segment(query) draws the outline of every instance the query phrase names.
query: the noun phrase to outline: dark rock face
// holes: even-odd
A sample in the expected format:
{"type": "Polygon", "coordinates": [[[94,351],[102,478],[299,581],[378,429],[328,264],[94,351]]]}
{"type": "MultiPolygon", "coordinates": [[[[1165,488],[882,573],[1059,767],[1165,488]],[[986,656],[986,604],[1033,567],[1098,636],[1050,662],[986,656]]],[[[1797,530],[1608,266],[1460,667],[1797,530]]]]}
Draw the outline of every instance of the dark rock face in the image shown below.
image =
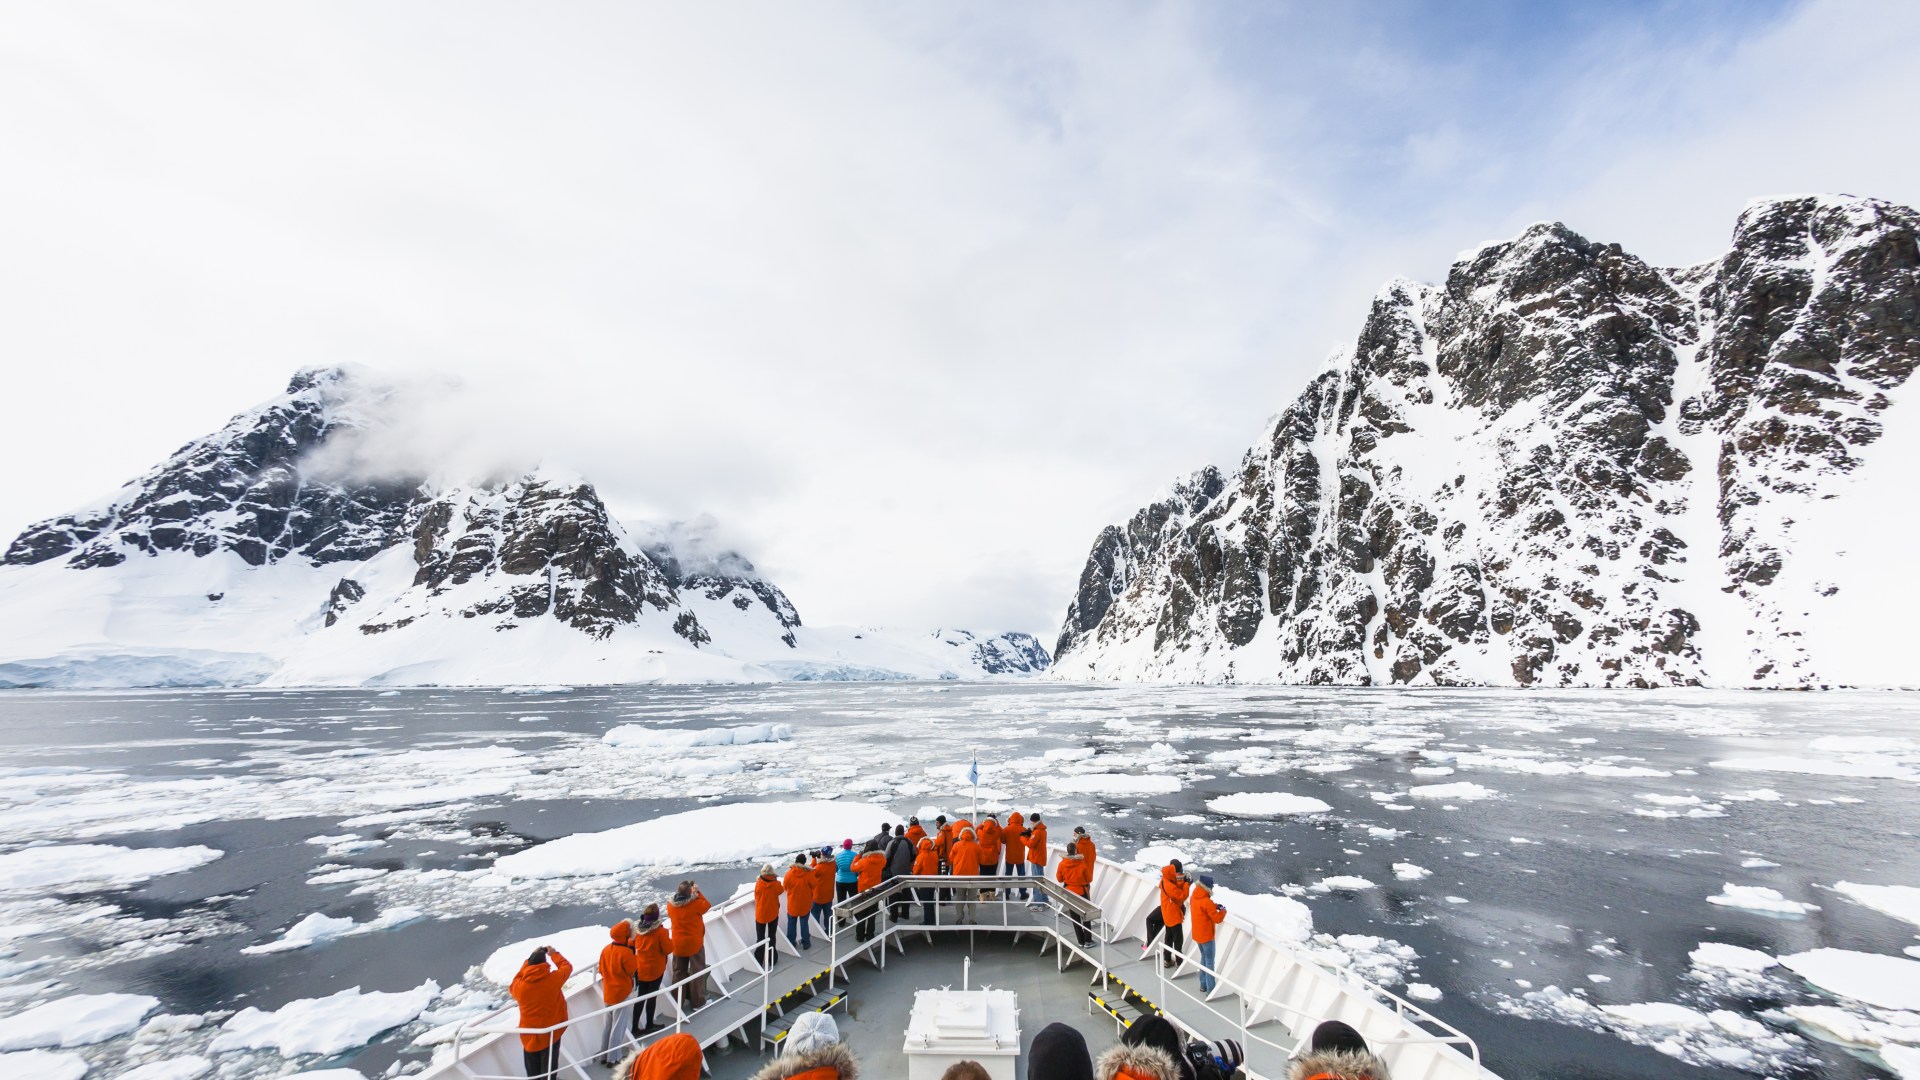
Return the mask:
{"type": "Polygon", "coordinates": [[[1793,523],[1881,432],[1879,416],[1920,359],[1920,260],[1914,211],[1871,200],[1812,198],[1757,203],[1742,215],[1726,257],[1692,270],[1662,270],[1556,225],[1533,226],[1515,240],[1482,248],[1453,267],[1443,288],[1396,281],[1380,291],[1352,349],[1310,384],[1228,476],[1206,470],[1096,540],[1055,650],[1063,671],[1099,676],[1304,682],[1562,685],[1804,685],[1817,679],[1769,589],[1785,563],[1793,523]],[[1744,654],[1707,661],[1700,650],[1702,593],[1736,597],[1717,617],[1758,628],[1744,654]]]}
{"type": "Polygon", "coordinates": [[[302,460],[326,441],[359,423],[347,404],[353,379],[340,369],[299,372],[281,398],[232,421],[216,435],[185,445],[158,468],[126,487],[109,506],[47,520],[29,528],[13,541],[0,563],[31,564],[65,557],[73,568],[111,567],[142,553],[232,551],[254,566],[295,556],[318,564],[365,559],[386,546],[414,497],[418,481],[382,480],[348,484],[316,482],[302,472],[302,460]]]}
{"type": "Polygon", "coordinates": [[[987,675],[1023,675],[1040,673],[1050,666],[1051,658],[1043,645],[1030,634],[1011,632],[985,637],[966,631],[936,631],[934,635],[956,649],[968,649],[972,665],[987,675]]]}

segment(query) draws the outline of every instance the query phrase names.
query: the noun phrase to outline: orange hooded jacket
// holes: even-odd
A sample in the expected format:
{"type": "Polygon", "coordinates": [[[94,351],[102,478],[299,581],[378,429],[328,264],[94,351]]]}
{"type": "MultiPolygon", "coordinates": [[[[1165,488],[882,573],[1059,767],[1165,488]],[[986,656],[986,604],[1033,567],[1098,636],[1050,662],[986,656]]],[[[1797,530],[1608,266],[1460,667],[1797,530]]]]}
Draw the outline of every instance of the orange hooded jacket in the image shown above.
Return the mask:
{"type": "Polygon", "coordinates": [[[914,875],[938,875],[939,857],[930,838],[923,837],[917,844],[917,850],[913,870],[914,875]]]}
{"type": "Polygon", "coordinates": [[[804,916],[810,911],[813,901],[813,875],[809,870],[796,863],[788,869],[783,879],[786,901],[786,913],[792,917],[804,916]]]}
{"type": "MultiPolygon", "coordinates": [[[[524,964],[511,983],[510,994],[520,1007],[518,1028],[542,1028],[562,1024],[569,1018],[563,985],[573,972],[572,965],[561,954],[549,948],[547,954],[549,963],[524,964]]],[[[547,1048],[563,1028],[552,1032],[520,1035],[523,1049],[527,1051],[539,1051],[547,1048]]]]}
{"type": "Polygon", "coordinates": [[[923,826],[916,822],[907,827],[905,834],[908,840],[914,844],[917,849],[920,840],[926,838],[928,834],[923,826]]]}
{"type": "Polygon", "coordinates": [[[1063,855],[1056,868],[1055,875],[1057,881],[1069,891],[1082,897],[1089,897],[1091,878],[1091,867],[1084,856],[1077,853],[1070,856],[1063,855]]]}
{"type": "Polygon", "coordinates": [[[671,925],[671,936],[673,955],[680,957],[690,957],[699,954],[704,944],[704,915],[710,908],[710,902],[703,895],[696,892],[689,901],[682,903],[669,902],[667,908],[668,918],[671,925]]]}
{"type": "Polygon", "coordinates": [[[641,1051],[631,1063],[631,1070],[624,1080],[697,1080],[701,1074],[703,1055],[697,1039],[691,1034],[681,1032],[666,1036],[641,1051]]]}
{"type": "Polygon", "coordinates": [[[1191,893],[1192,937],[1195,944],[1204,944],[1214,941],[1218,924],[1224,920],[1225,913],[1212,899],[1210,891],[1204,886],[1196,885],[1191,893]]]}
{"type": "Polygon", "coordinates": [[[852,865],[857,877],[856,886],[857,890],[863,892],[876,886],[881,882],[886,864],[886,856],[877,850],[863,853],[854,859],[852,865]]]}
{"type": "Polygon", "coordinates": [[[810,869],[812,884],[811,896],[814,904],[830,904],[834,901],[835,891],[835,877],[836,867],[832,859],[816,857],[810,869]]]}
{"type": "Polygon", "coordinates": [[[633,924],[628,920],[622,920],[610,929],[611,942],[603,948],[598,961],[598,966],[604,1005],[613,1005],[625,1000],[633,993],[637,964],[632,939],[633,924]]]}
{"type": "Polygon", "coordinates": [[[1089,873],[1097,863],[1097,856],[1094,843],[1088,835],[1081,835],[1075,839],[1075,846],[1080,853],[1087,861],[1089,873]]]}
{"type": "Polygon", "coordinates": [[[635,977],[643,982],[663,978],[668,963],[667,958],[672,950],[672,939],[664,923],[655,923],[651,928],[638,930],[633,942],[636,960],[635,977]]]}
{"type": "Polygon", "coordinates": [[[1036,822],[1028,829],[1027,850],[1027,862],[1036,866],[1045,867],[1048,861],[1047,828],[1043,822],[1036,822]]]}
{"type": "Polygon", "coordinates": [[[1190,889],[1189,883],[1177,880],[1176,872],[1171,864],[1163,867],[1160,888],[1160,904],[1163,921],[1167,927],[1179,927],[1184,920],[1186,903],[1190,889]]]}
{"type": "Polygon", "coordinates": [[[980,858],[982,865],[996,870],[1001,861],[1003,834],[1001,827],[989,817],[981,823],[977,831],[977,838],[980,850],[980,858]]]}
{"type": "Polygon", "coordinates": [[[949,861],[952,875],[956,876],[977,875],[980,870],[982,857],[978,843],[967,835],[972,830],[966,830],[954,841],[950,852],[949,861]]]}
{"type": "Polygon", "coordinates": [[[783,888],[779,879],[764,874],[756,878],[754,886],[754,911],[756,923],[768,923],[777,922],[779,918],[783,888]]]}

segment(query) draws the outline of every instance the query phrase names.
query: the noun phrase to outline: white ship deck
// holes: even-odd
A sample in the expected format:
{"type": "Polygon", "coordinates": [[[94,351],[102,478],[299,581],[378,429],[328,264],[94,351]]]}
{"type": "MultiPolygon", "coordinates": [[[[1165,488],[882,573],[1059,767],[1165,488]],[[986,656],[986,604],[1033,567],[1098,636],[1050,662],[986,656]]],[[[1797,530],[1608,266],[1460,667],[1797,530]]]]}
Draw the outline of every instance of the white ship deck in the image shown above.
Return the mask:
{"type": "MultiPolygon", "coordinates": [[[[1141,871],[1102,862],[1096,873],[1091,906],[1047,882],[1051,907],[1038,911],[1015,899],[973,904],[973,925],[958,925],[958,900],[941,903],[935,928],[922,927],[919,904],[897,925],[878,915],[879,935],[858,944],[851,919],[829,938],[816,928],[812,950],[798,953],[780,939],[778,960],[766,971],[753,958],[751,896],[738,897],[709,911],[706,950],[712,981],[707,1006],[681,1017],[666,997],[659,1018],[671,1025],[651,1037],[686,1029],[706,1047],[708,1071],[717,1080],[745,1080],[765,1063],[794,1019],[804,1011],[828,1009],[869,1076],[906,1076],[905,1034],[916,990],[961,985],[963,962],[971,956],[970,986],[1013,990],[1019,994],[1021,1050],[1015,1075],[1025,1078],[1025,1050],[1042,1027],[1060,1021],[1081,1030],[1096,1057],[1144,1007],[1160,1012],[1194,1038],[1238,1040],[1246,1050],[1248,1080],[1278,1080],[1301,1040],[1322,1019],[1342,1019],[1360,1030],[1401,1080],[1488,1078],[1471,1040],[1408,1002],[1345,972],[1317,965],[1231,914],[1218,933],[1219,984],[1209,996],[1199,990],[1197,953],[1190,944],[1178,969],[1164,969],[1140,948],[1146,913],[1157,904],[1157,881],[1141,871]],[[1066,904],[1083,905],[1100,933],[1090,950],[1076,948],[1066,904]]],[[[513,1008],[470,1021],[423,1075],[434,1080],[517,1080],[524,1075],[513,1008]]],[[[572,1018],[562,1037],[563,1076],[571,1080],[604,1080],[612,1071],[595,1063],[605,1015],[595,975],[581,974],[568,984],[572,1018]]],[[[927,884],[953,885],[953,878],[888,881],[876,894],[927,884]]],[[[1032,878],[978,878],[975,886],[1028,886],[1032,878]]],[[[837,906],[848,913],[868,906],[864,896],[837,906]]]]}

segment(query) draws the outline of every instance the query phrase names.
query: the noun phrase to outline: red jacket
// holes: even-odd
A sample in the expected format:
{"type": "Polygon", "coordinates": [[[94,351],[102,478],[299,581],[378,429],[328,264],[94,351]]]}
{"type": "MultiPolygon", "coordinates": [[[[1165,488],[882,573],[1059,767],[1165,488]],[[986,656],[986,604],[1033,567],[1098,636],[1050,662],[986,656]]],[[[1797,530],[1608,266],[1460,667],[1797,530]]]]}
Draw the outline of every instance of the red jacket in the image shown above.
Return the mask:
{"type": "MultiPolygon", "coordinates": [[[[572,965],[560,953],[548,948],[548,963],[524,964],[511,983],[510,994],[520,1007],[518,1028],[542,1028],[562,1024],[569,1018],[563,985],[573,972],[572,965]]],[[[550,1032],[520,1035],[524,1051],[536,1051],[546,1049],[563,1028],[550,1032]]]]}

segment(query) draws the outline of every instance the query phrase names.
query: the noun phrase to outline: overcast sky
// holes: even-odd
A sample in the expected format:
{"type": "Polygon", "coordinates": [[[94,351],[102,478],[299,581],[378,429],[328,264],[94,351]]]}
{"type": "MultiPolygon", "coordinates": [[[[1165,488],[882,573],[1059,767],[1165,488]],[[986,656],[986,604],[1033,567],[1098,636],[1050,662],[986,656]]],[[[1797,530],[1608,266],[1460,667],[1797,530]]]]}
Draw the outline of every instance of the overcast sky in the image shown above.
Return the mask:
{"type": "Polygon", "coordinates": [[[807,622],[1032,630],[1051,643],[1091,540],[1187,472],[1236,458],[1358,323],[1375,288],[1392,275],[1439,281],[1458,251],[1550,218],[1664,264],[1713,258],[1749,197],[1821,189],[1920,202],[1920,148],[1910,114],[1920,95],[1920,5],[1860,2],[1007,4],[82,3],[0,6],[0,534],[91,501],[280,387],[299,366],[354,362],[403,378],[460,375],[466,390],[428,398],[409,444],[428,456],[529,448],[590,478],[623,517],[670,519],[705,512],[792,597],[807,622]]]}

